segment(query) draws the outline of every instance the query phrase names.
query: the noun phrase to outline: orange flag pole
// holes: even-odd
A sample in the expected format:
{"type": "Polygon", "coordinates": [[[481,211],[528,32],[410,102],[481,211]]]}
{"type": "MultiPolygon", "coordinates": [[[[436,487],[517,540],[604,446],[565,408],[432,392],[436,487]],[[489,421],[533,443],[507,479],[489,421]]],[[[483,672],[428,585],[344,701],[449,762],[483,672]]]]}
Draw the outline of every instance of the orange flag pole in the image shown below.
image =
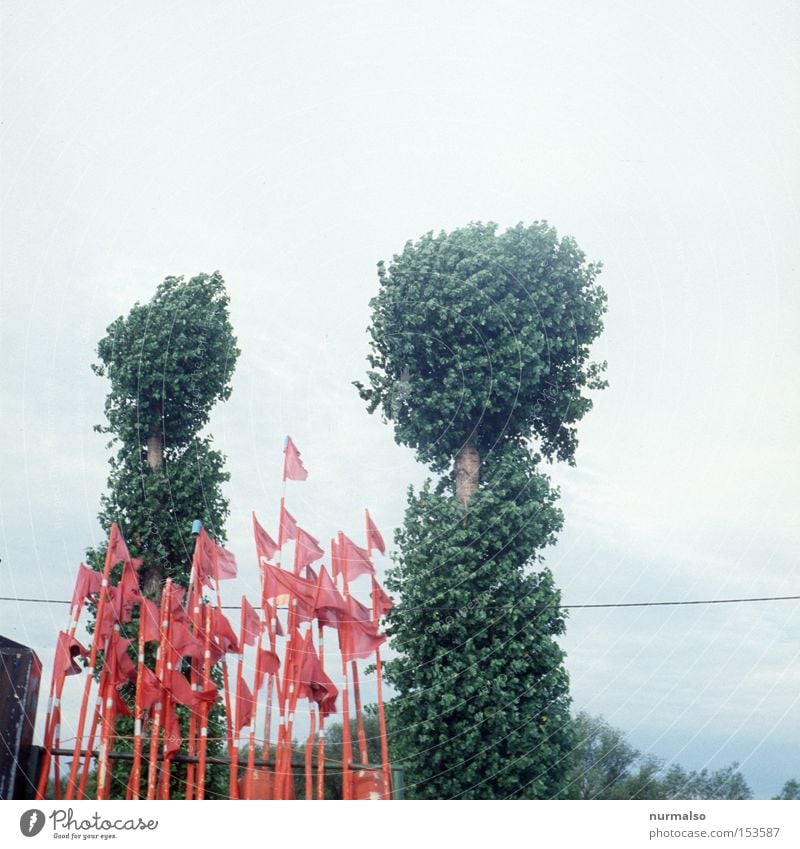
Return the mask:
{"type": "Polygon", "coordinates": [[[131,769],[129,785],[133,799],[141,799],[141,761],[143,737],[143,729],[144,711],[142,707],[142,694],[145,663],[144,618],[143,605],[140,605],[137,653],[137,670],[134,715],[134,738],[133,761],[131,769]]]}
{"type": "MultiPolygon", "coordinates": [[[[205,787],[205,777],[207,750],[208,728],[208,716],[209,706],[204,700],[200,706],[200,733],[197,770],[196,799],[200,800],[204,799],[205,787]]],[[[208,690],[211,680],[211,653],[210,649],[211,613],[210,605],[205,605],[204,650],[203,677],[203,689],[208,690]]]]}
{"type": "MultiPolygon", "coordinates": [[[[348,800],[353,798],[351,763],[352,763],[352,748],[349,709],[348,676],[346,657],[349,645],[349,624],[346,619],[340,625],[339,633],[342,656],[342,674],[343,678],[342,693],[342,779],[343,799],[348,800]]],[[[338,544],[332,544],[332,549],[336,553],[343,584],[343,597],[347,603],[349,591],[345,550],[342,531],[338,535],[338,544]]]]}
{"type": "Polygon", "coordinates": [[[109,760],[109,751],[113,740],[116,714],[114,698],[112,691],[116,684],[117,671],[116,650],[116,644],[119,637],[119,624],[114,624],[111,638],[108,642],[107,652],[111,656],[105,660],[109,671],[107,677],[105,691],[101,692],[100,748],[98,755],[98,774],[96,798],[101,801],[108,798],[111,778],[109,760]]]}
{"type": "MultiPolygon", "coordinates": [[[[384,792],[391,795],[391,778],[385,712],[382,688],[382,665],[380,647],[376,647],[377,708],[378,712],[381,752],[381,762],[384,784],[384,792]]],[[[372,582],[372,613],[373,621],[377,624],[379,619],[378,612],[378,601],[377,583],[373,567],[372,582]]],[[[372,524],[369,512],[365,508],[367,548],[371,561],[373,546],[373,535],[371,531],[372,524]]],[[[384,546],[382,538],[379,536],[377,549],[383,553],[384,546]]]]}
{"type": "Polygon", "coordinates": [[[313,799],[313,746],[315,741],[316,731],[316,716],[310,699],[309,701],[310,725],[310,729],[305,748],[305,797],[307,801],[313,799]]]}
{"type": "Polygon", "coordinates": [[[154,800],[156,796],[158,761],[158,749],[162,710],[166,694],[163,686],[165,659],[165,653],[167,649],[167,636],[170,616],[169,601],[172,580],[168,578],[162,591],[160,610],[160,638],[157,653],[155,674],[161,684],[159,701],[154,704],[150,726],[150,740],[147,791],[147,800],[154,800]]]}
{"type": "MultiPolygon", "coordinates": [[[[317,799],[324,799],[324,773],[325,769],[324,752],[325,744],[324,731],[325,717],[321,709],[318,715],[320,715],[317,750],[317,799]]],[[[323,633],[324,629],[322,623],[318,621],[318,634],[320,667],[324,670],[324,637],[323,633]]]]}

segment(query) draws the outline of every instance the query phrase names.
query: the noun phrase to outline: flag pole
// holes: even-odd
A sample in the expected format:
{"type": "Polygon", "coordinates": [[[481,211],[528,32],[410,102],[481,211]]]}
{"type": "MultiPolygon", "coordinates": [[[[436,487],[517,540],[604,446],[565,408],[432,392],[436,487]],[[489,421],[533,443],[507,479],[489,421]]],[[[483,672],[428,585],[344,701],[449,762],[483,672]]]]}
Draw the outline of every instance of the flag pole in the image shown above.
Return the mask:
{"type": "MultiPolygon", "coordinates": [[[[343,798],[347,800],[352,799],[352,776],[351,772],[352,752],[351,734],[349,712],[348,675],[346,658],[349,646],[349,623],[346,618],[341,624],[340,637],[342,660],[343,685],[342,690],[342,722],[343,726],[342,739],[342,782],[343,798]]],[[[333,548],[339,560],[339,571],[342,575],[343,585],[343,595],[349,611],[349,592],[346,555],[343,537],[343,533],[338,531],[338,544],[333,548]]]]}
{"type": "MultiPolygon", "coordinates": [[[[197,801],[204,799],[205,787],[205,777],[208,731],[208,719],[209,705],[204,700],[200,706],[200,735],[198,756],[196,797],[197,801]]],[[[207,691],[210,682],[211,662],[210,642],[211,638],[211,607],[207,603],[204,607],[205,620],[204,637],[203,688],[207,691]]]]}
{"type": "Polygon", "coordinates": [[[158,747],[162,708],[165,697],[165,690],[163,686],[166,643],[165,638],[169,621],[169,606],[168,601],[171,590],[172,580],[168,578],[162,591],[160,608],[159,631],[159,645],[157,650],[155,675],[160,685],[159,700],[154,704],[150,724],[150,740],[147,791],[147,800],[154,800],[156,795],[156,784],[158,764],[158,747]]]}
{"type": "MultiPolygon", "coordinates": [[[[325,741],[324,732],[325,717],[321,709],[319,712],[320,719],[319,724],[317,754],[317,799],[324,800],[324,772],[325,768],[324,751],[325,741]]],[[[320,667],[324,672],[324,626],[318,619],[318,634],[320,667]]]]}
{"type": "MultiPolygon", "coordinates": [[[[382,663],[379,645],[376,649],[376,668],[377,702],[381,751],[381,762],[384,785],[384,792],[391,797],[391,776],[388,752],[388,744],[384,704],[382,688],[382,663]]],[[[377,626],[379,619],[377,607],[377,583],[373,565],[372,579],[372,614],[373,620],[377,626]]],[[[373,538],[370,530],[371,518],[366,507],[365,514],[367,545],[367,550],[371,561],[372,560],[373,538]]],[[[380,539],[381,547],[384,540],[380,539]]]]}
{"type": "Polygon", "coordinates": [[[132,789],[133,798],[139,799],[141,795],[141,766],[143,711],[141,702],[145,661],[144,654],[143,605],[140,605],[138,642],[137,649],[137,670],[134,715],[134,741],[133,762],[130,775],[129,785],[132,789]]]}

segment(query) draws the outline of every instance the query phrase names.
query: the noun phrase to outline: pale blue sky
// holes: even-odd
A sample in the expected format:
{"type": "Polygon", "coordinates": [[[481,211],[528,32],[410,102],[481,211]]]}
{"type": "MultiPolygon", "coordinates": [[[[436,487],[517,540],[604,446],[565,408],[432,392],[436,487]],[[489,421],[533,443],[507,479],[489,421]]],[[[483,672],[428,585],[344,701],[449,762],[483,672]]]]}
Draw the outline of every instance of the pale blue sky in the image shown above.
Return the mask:
{"type": "MultiPolygon", "coordinates": [[[[349,381],[364,377],[369,298],[376,292],[375,264],[423,233],[485,219],[505,225],[545,218],[603,264],[610,311],[595,355],[608,359],[610,385],[582,426],[577,468],[551,470],[562,489],[566,529],[547,557],[567,604],[799,594],[797,314],[800,13],[791,2],[628,2],[354,3],[4,3],[2,10],[2,279],[0,291],[2,483],[0,487],[0,595],[66,597],[83,550],[100,539],[96,513],[107,470],[104,439],[93,432],[107,387],[88,368],[105,327],[136,300],[147,300],[163,276],[220,269],[227,281],[241,354],[231,401],[216,412],[211,429],[232,473],[230,544],[244,566],[252,556],[250,509],[274,529],[282,437],[291,432],[311,473],[291,494],[294,514],[323,540],[339,528],[359,535],[366,504],[388,537],[402,519],[406,486],[425,474],[381,422],[368,416],[349,381]]],[[[695,769],[738,760],[757,795],[773,795],[796,770],[800,736],[800,602],[733,606],[573,611],[565,640],[575,708],[603,714],[643,749],[695,769]]],[[[0,630],[49,658],[63,611],[0,603],[0,630]]],[[[226,598],[257,584],[254,565],[226,598]]]]}

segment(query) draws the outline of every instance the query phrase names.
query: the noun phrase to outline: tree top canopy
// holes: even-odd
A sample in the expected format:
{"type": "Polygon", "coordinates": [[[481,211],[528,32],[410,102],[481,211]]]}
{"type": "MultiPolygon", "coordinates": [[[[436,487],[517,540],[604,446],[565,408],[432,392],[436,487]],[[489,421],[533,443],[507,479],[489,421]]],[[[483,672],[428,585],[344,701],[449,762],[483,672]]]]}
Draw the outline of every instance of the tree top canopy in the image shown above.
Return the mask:
{"type": "Polygon", "coordinates": [[[126,317],[120,316],[108,327],[106,336],[99,342],[97,350],[101,365],[92,366],[96,374],[109,377],[112,386],[105,408],[109,424],[102,431],[113,433],[123,442],[143,444],[151,435],[160,435],[166,448],[183,448],[208,421],[211,409],[217,400],[226,400],[231,394],[231,379],[239,353],[228,315],[229,300],[222,275],[215,272],[196,276],[187,281],[182,277],[168,277],[159,285],[153,298],[145,304],[136,303],[126,317]]]}
{"type": "Polygon", "coordinates": [[[544,456],[573,462],[577,439],[575,425],[592,406],[584,390],[605,387],[601,375],[605,365],[589,361],[589,346],[600,333],[607,295],[595,281],[601,265],[589,263],[570,236],[559,239],[555,229],[543,221],[527,226],[519,224],[498,235],[496,223],[474,223],[451,232],[428,233],[393,257],[388,267],[378,263],[379,293],[371,302],[372,312],[369,385],[355,384],[372,413],[380,406],[384,418],[394,422],[396,442],[415,448],[419,459],[442,472],[465,443],[472,442],[482,456],[510,441],[520,443],[535,437],[544,456]]]}

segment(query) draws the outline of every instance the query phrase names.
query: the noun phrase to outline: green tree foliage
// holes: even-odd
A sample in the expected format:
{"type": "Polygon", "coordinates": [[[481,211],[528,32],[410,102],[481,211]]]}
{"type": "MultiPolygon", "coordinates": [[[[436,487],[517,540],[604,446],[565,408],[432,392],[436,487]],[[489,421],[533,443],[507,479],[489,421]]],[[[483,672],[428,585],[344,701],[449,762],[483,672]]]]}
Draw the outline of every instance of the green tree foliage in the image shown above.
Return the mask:
{"type": "Polygon", "coordinates": [[[667,767],[657,758],[651,755],[644,755],[627,742],[624,732],[612,726],[601,717],[595,717],[583,712],[574,718],[575,740],[567,789],[567,797],[575,799],[598,799],[695,800],[712,799],[735,800],[752,798],[751,790],[735,763],[715,771],[687,771],[677,763],[667,767]]]}
{"type": "Polygon", "coordinates": [[[775,800],[800,800],[800,783],[795,779],[791,779],[786,781],[780,794],[774,797],[775,800]]]}
{"type": "Polygon", "coordinates": [[[497,235],[497,225],[477,223],[449,233],[427,234],[395,256],[388,268],[378,263],[379,293],[371,302],[372,313],[369,387],[356,384],[371,413],[380,406],[385,419],[394,422],[396,442],[415,448],[419,460],[443,472],[465,443],[473,443],[481,457],[506,441],[538,437],[542,455],[573,462],[577,441],[575,425],[592,406],[584,390],[603,386],[601,365],[589,362],[589,346],[601,331],[606,293],[594,282],[601,266],[587,263],[572,238],[562,238],[544,221],[526,227],[521,224],[497,235]]]}
{"type": "Polygon", "coordinates": [[[556,638],[565,630],[559,594],[538,552],[553,541],[563,522],[549,479],[537,470],[542,457],[573,462],[577,443],[576,426],[592,405],[587,391],[604,387],[603,365],[590,362],[588,348],[601,331],[606,294],[595,282],[600,266],[587,263],[572,239],[562,238],[544,221],[528,226],[519,225],[499,234],[495,224],[479,224],[411,242],[388,265],[378,264],[379,292],[373,300],[368,385],[355,384],[369,408],[394,423],[396,442],[414,448],[418,458],[440,474],[453,465],[453,474],[410,494],[404,526],[396,537],[400,550],[387,582],[400,598],[389,619],[392,645],[402,656],[386,664],[386,676],[399,694],[390,705],[392,758],[405,768],[408,796],[422,798],[547,798],[561,795],[571,745],[568,682],[556,638]]]}
{"type": "Polygon", "coordinates": [[[536,560],[532,552],[552,541],[563,520],[546,477],[533,473],[534,459],[522,448],[505,454],[473,498],[468,512],[463,512],[442,483],[435,491],[428,483],[418,495],[410,494],[404,526],[396,535],[402,554],[399,566],[388,571],[387,584],[401,599],[388,618],[392,645],[401,655],[385,664],[386,676],[400,694],[389,705],[392,728],[390,747],[393,760],[405,769],[407,795],[412,798],[549,798],[558,796],[564,783],[571,738],[567,674],[556,638],[565,628],[550,570],[526,570],[536,560]]]}
{"type": "Polygon", "coordinates": [[[116,318],[97,347],[100,364],[92,366],[96,374],[109,378],[111,388],[105,404],[108,425],[96,429],[113,436],[108,446],[118,448],[112,459],[107,493],[102,498],[99,518],[104,528],[117,520],[135,556],[144,558],[145,585],[154,596],[163,579],[169,576],[185,586],[188,582],[193,544],[191,524],[196,517],[219,539],[225,539],[224,525],[229,506],[220,485],[228,479],[222,455],[211,447],[211,439],[201,434],[215,402],[229,398],[233,371],[239,354],[228,316],[228,298],[222,276],[217,272],[211,275],[201,274],[187,281],[180,277],[167,277],[147,304],[135,304],[127,316],[116,318]]]}
{"type": "MultiPolygon", "coordinates": [[[[95,430],[112,435],[108,447],[117,449],[112,458],[107,492],[102,496],[99,519],[104,529],[117,521],[133,556],[141,558],[140,580],[144,593],[158,602],[164,580],[169,577],[186,588],[189,580],[194,540],[191,531],[193,519],[199,519],[218,540],[225,540],[224,526],[229,508],[221,486],[228,478],[222,454],[212,448],[211,437],[202,433],[215,403],[230,397],[232,376],[239,353],[228,315],[229,300],[222,277],[218,272],[191,277],[167,277],[147,304],[136,303],[127,315],[116,318],[97,347],[99,364],[91,366],[97,375],[108,378],[111,387],[105,405],[107,424],[95,430]]],[[[222,751],[218,739],[224,735],[224,713],[218,703],[209,716],[210,753],[222,751]]],[[[226,770],[210,769],[206,798],[227,794],[226,770]]],[[[112,794],[124,795],[129,767],[117,763],[113,773],[112,794]]],[[[129,748],[123,740],[132,733],[132,719],[120,718],[117,725],[118,747],[129,748]]],[[[87,553],[87,562],[102,571],[106,545],[87,553]]],[[[175,765],[173,785],[179,795],[186,766],[175,765]]],[[[137,619],[123,630],[123,635],[136,638],[137,619]]],[[[132,704],[132,685],[127,685],[122,692],[132,704]]],[[[179,708],[183,728],[187,724],[184,710],[179,708]]],[[[213,673],[219,684],[219,670],[213,673]]]]}

